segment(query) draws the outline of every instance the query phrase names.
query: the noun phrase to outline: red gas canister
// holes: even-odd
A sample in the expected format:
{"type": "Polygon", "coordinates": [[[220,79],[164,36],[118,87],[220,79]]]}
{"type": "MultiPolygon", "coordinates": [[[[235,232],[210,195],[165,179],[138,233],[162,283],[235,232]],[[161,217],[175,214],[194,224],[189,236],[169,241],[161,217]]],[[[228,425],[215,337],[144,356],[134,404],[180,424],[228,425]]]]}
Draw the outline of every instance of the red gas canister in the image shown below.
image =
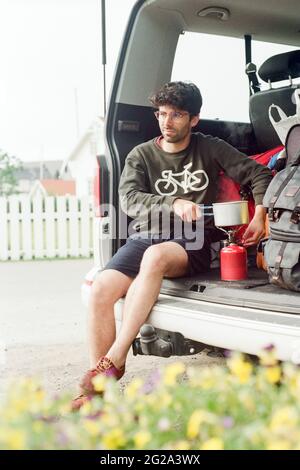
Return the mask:
{"type": "Polygon", "coordinates": [[[221,280],[232,281],[238,280],[242,280],[247,278],[247,252],[245,248],[232,243],[221,250],[220,255],[221,280]]]}

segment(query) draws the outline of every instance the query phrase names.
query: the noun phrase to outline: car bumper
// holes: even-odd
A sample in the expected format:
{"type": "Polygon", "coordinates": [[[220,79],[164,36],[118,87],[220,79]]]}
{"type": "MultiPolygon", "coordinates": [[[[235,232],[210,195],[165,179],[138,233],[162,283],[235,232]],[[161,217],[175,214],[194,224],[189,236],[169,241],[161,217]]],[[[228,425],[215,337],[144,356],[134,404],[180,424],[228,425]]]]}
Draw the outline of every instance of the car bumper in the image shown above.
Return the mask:
{"type": "MultiPolygon", "coordinates": [[[[146,321],[155,327],[167,331],[178,332],[188,339],[229,350],[237,350],[245,353],[257,355],[265,347],[272,344],[276,347],[278,359],[291,361],[300,364],[300,316],[293,314],[287,314],[242,306],[235,306],[161,294],[158,299],[146,321]]],[[[83,303],[87,308],[92,284],[99,268],[93,268],[87,275],[81,289],[83,303]]],[[[121,324],[124,299],[120,299],[115,305],[115,314],[117,329],[118,331],[121,324]]]]}

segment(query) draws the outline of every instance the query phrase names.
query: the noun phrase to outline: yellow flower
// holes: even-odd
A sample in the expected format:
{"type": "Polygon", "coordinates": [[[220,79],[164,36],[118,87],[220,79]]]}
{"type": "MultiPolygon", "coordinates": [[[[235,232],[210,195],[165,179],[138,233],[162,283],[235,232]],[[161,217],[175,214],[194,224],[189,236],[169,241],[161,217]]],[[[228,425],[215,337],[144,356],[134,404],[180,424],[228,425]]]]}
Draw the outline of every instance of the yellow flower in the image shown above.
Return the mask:
{"type": "Polygon", "coordinates": [[[193,439],[198,436],[201,424],[204,422],[205,418],[205,412],[202,410],[197,410],[192,413],[187,426],[187,436],[189,439],[193,439]]]}
{"type": "Polygon", "coordinates": [[[15,415],[17,415],[22,413],[28,409],[28,403],[26,399],[27,398],[21,397],[17,398],[17,396],[10,404],[11,407],[14,411],[15,415]]]}
{"type": "Polygon", "coordinates": [[[267,390],[269,391],[269,384],[266,380],[266,378],[264,374],[264,370],[263,369],[259,369],[255,378],[255,382],[254,387],[255,385],[256,390],[263,394],[266,393],[268,393],[267,390]]]}
{"type": "MultiPolygon", "coordinates": [[[[137,413],[139,414],[142,413],[145,408],[145,403],[146,405],[147,401],[142,401],[141,400],[137,401],[134,405],[133,410],[137,413]]],[[[151,404],[150,402],[149,404],[151,404]]]]}
{"type": "Polygon", "coordinates": [[[90,415],[92,413],[92,409],[93,409],[91,401],[86,401],[80,409],[80,414],[84,415],[82,416],[90,415]]]}
{"type": "Polygon", "coordinates": [[[143,384],[143,380],[138,378],[133,380],[132,380],[130,384],[126,387],[125,392],[125,396],[127,396],[129,398],[136,398],[139,391],[143,384]]]}
{"type": "Polygon", "coordinates": [[[127,410],[122,412],[122,423],[125,424],[129,424],[133,422],[135,418],[134,417],[134,413],[130,412],[127,410]]]}
{"type": "Polygon", "coordinates": [[[44,390],[40,389],[38,390],[34,393],[33,398],[32,396],[34,402],[38,403],[42,403],[45,400],[46,396],[44,390]]]}
{"type": "Polygon", "coordinates": [[[283,366],[283,370],[284,376],[283,381],[286,382],[293,396],[297,397],[298,399],[300,392],[300,375],[299,370],[297,370],[295,366],[289,363],[284,363],[283,366]]]}
{"type": "Polygon", "coordinates": [[[58,410],[59,415],[64,416],[68,415],[71,411],[71,404],[69,403],[64,403],[59,405],[58,410]]]}
{"type": "Polygon", "coordinates": [[[0,419],[1,422],[11,422],[17,418],[19,417],[19,415],[14,408],[12,408],[11,404],[9,404],[5,406],[5,409],[1,410],[1,414],[0,419]]]}
{"type": "Polygon", "coordinates": [[[224,450],[224,442],[219,438],[211,438],[204,442],[201,447],[201,450],[224,450]]]}
{"type": "Polygon", "coordinates": [[[25,449],[26,440],[26,436],[24,431],[16,430],[9,430],[6,435],[5,442],[6,440],[7,450],[20,450],[25,449]]]}
{"type": "Polygon", "coordinates": [[[239,400],[248,411],[253,412],[255,411],[256,407],[255,401],[254,401],[252,396],[251,395],[251,390],[242,390],[239,394],[239,400]]]}
{"type": "Polygon", "coordinates": [[[126,444],[126,440],[123,431],[120,429],[114,429],[105,434],[103,438],[103,442],[105,446],[106,449],[117,449],[122,448],[126,444]]]}
{"type": "Polygon", "coordinates": [[[187,369],[187,373],[189,380],[189,384],[193,387],[201,388],[205,390],[212,388],[216,386],[217,378],[217,372],[216,368],[210,367],[206,367],[200,370],[194,367],[190,367],[187,369]]]}
{"type": "Polygon", "coordinates": [[[291,449],[291,446],[289,442],[285,440],[281,439],[283,440],[275,440],[268,444],[267,449],[268,450],[287,450],[291,449]]]}
{"type": "Polygon", "coordinates": [[[99,422],[94,421],[90,420],[86,420],[83,424],[84,429],[92,436],[96,436],[99,435],[100,429],[99,422]]]}
{"type": "Polygon", "coordinates": [[[147,405],[155,407],[157,401],[157,397],[153,394],[148,394],[150,395],[145,395],[143,398],[143,400],[147,405]]]}
{"type": "Polygon", "coordinates": [[[164,371],[164,375],[163,380],[164,384],[168,386],[172,386],[176,384],[177,378],[177,377],[185,371],[185,367],[183,363],[179,362],[178,362],[168,365],[164,371]]]}
{"type": "Polygon", "coordinates": [[[157,411],[160,410],[164,410],[169,407],[173,400],[172,395],[169,393],[165,392],[161,392],[161,393],[152,395],[152,399],[148,400],[147,401],[148,404],[152,406],[153,410],[157,411]]]}
{"type": "Polygon", "coordinates": [[[134,439],[135,446],[139,449],[143,449],[145,445],[149,443],[151,439],[151,435],[148,431],[142,430],[135,434],[134,439]]]}
{"type": "Polygon", "coordinates": [[[101,416],[101,420],[103,424],[103,425],[107,426],[111,428],[117,427],[119,425],[119,421],[118,417],[114,411],[110,409],[107,409],[103,415],[101,416]]]}
{"type": "Polygon", "coordinates": [[[93,385],[96,392],[101,393],[102,393],[105,391],[107,382],[107,377],[103,375],[97,374],[92,380],[93,385]]]}
{"type": "Polygon", "coordinates": [[[149,425],[149,418],[147,414],[144,414],[139,416],[139,422],[140,428],[144,429],[148,429],[149,425]]]}
{"type": "Polygon", "coordinates": [[[282,364],[283,373],[285,378],[292,378],[296,375],[297,371],[296,366],[291,363],[287,362],[282,364]]]}
{"type": "Polygon", "coordinates": [[[46,395],[44,391],[40,389],[41,390],[37,390],[32,396],[31,399],[28,403],[28,410],[33,413],[38,413],[39,411],[41,412],[47,410],[51,406],[50,402],[46,399],[46,395]]]}
{"type": "Polygon", "coordinates": [[[32,428],[34,432],[38,434],[42,433],[43,429],[43,425],[40,421],[36,421],[32,424],[32,428]]]}
{"type": "Polygon", "coordinates": [[[200,380],[201,380],[201,384],[200,385],[202,389],[207,390],[215,387],[217,383],[216,377],[213,371],[213,369],[210,369],[206,368],[201,375],[200,380]]]}
{"type": "Polygon", "coordinates": [[[228,364],[229,368],[233,375],[237,377],[239,379],[240,383],[247,383],[252,373],[253,368],[251,364],[243,359],[243,357],[239,354],[232,357],[232,358],[228,360],[228,364]]]}
{"type": "Polygon", "coordinates": [[[180,440],[180,441],[175,442],[172,447],[173,450],[188,450],[190,449],[190,445],[188,441],[184,440],[180,440]]]}
{"type": "Polygon", "coordinates": [[[201,378],[199,371],[200,370],[195,367],[192,366],[188,367],[187,367],[186,371],[188,379],[189,385],[191,385],[191,387],[197,387],[201,386],[202,381],[201,378]]]}
{"type": "Polygon", "coordinates": [[[281,369],[280,367],[275,365],[275,366],[266,367],[265,371],[264,369],[264,374],[268,382],[273,384],[278,383],[281,377],[281,369]]]}
{"type": "Polygon", "coordinates": [[[297,425],[297,417],[296,410],[289,406],[286,406],[276,411],[273,414],[270,425],[270,429],[275,432],[284,430],[282,429],[284,428],[288,428],[293,427],[297,425]]]}
{"type": "Polygon", "coordinates": [[[264,366],[275,366],[278,362],[275,349],[274,348],[269,350],[267,349],[265,349],[259,354],[260,364],[264,366]]]}

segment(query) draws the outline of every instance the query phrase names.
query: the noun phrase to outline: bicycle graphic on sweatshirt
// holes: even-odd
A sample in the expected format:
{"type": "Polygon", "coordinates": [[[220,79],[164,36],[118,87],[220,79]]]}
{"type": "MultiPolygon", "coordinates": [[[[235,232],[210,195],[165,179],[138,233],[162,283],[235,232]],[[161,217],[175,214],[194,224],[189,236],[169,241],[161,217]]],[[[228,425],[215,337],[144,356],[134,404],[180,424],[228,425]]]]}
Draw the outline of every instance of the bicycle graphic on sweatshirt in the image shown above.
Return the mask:
{"type": "Polygon", "coordinates": [[[155,184],[155,188],[158,194],[171,196],[177,193],[179,186],[183,189],[185,194],[190,191],[202,191],[208,186],[209,182],[209,178],[204,170],[197,170],[194,172],[190,172],[189,169],[192,165],[192,161],[190,163],[184,166],[184,170],[179,173],[172,173],[172,170],[163,170],[161,174],[162,178],[158,179],[155,184]],[[175,177],[183,177],[178,181],[175,177]]]}

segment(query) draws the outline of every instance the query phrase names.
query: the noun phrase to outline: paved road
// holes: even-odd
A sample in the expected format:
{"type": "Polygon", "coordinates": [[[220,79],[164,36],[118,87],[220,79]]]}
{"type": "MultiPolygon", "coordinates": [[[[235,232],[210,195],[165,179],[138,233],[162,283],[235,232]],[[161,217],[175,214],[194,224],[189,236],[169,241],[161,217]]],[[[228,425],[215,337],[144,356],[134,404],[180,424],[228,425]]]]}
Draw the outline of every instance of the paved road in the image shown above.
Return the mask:
{"type": "MultiPolygon", "coordinates": [[[[68,389],[74,390],[80,377],[87,366],[86,325],[86,313],[81,303],[80,292],[80,286],[85,274],[92,266],[92,260],[58,260],[52,261],[5,262],[0,263],[0,391],[6,387],[8,381],[21,376],[38,376],[50,392],[55,392],[68,389]],[[5,345],[5,364],[1,366],[3,359],[3,345],[5,345]]],[[[127,365],[127,372],[121,382],[123,385],[136,375],[146,377],[150,371],[160,366],[178,359],[174,358],[165,359],[153,357],[138,356],[134,358],[130,353],[127,365]]],[[[209,357],[204,353],[184,358],[184,362],[192,362],[196,364],[203,364],[221,361],[209,357]]]]}
{"type": "Polygon", "coordinates": [[[80,286],[85,274],[92,266],[92,260],[58,260],[52,261],[10,262],[0,263],[0,338],[5,338],[5,342],[9,345],[24,344],[49,344],[81,342],[84,338],[85,319],[86,315],[81,303],[80,294],[80,286]]]}
{"type": "MultiPolygon", "coordinates": [[[[80,292],[80,286],[85,274],[92,265],[92,260],[68,260],[13,262],[0,263],[0,350],[5,344],[5,367],[0,370],[0,386],[6,385],[6,381],[19,376],[32,375],[40,377],[49,389],[54,391],[74,386],[81,372],[86,366],[86,354],[85,335],[86,313],[81,303],[80,292]]],[[[3,363],[3,350],[0,359],[3,363]]]]}

